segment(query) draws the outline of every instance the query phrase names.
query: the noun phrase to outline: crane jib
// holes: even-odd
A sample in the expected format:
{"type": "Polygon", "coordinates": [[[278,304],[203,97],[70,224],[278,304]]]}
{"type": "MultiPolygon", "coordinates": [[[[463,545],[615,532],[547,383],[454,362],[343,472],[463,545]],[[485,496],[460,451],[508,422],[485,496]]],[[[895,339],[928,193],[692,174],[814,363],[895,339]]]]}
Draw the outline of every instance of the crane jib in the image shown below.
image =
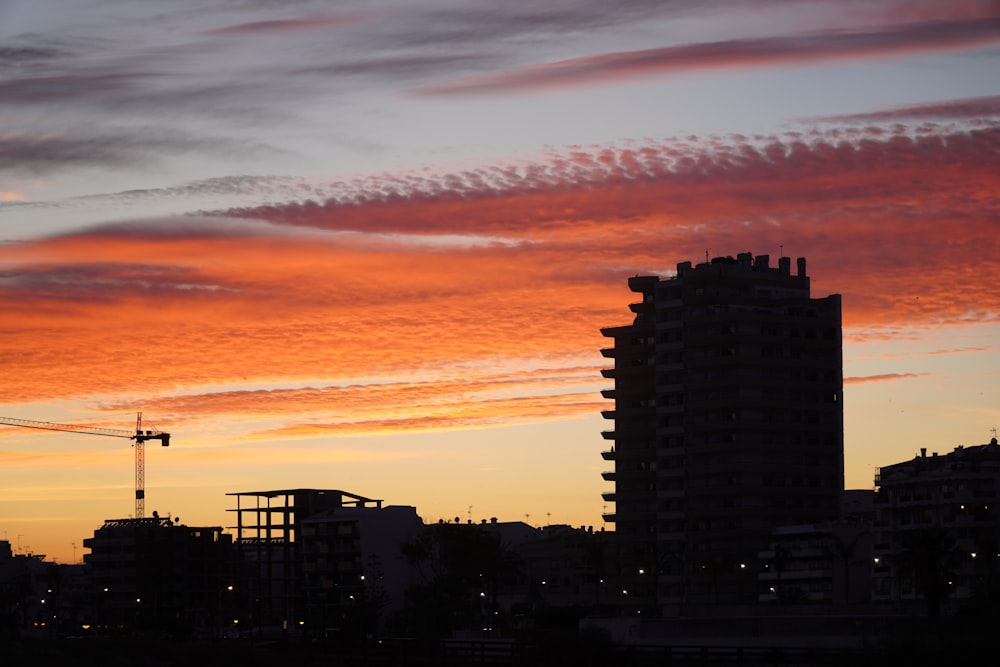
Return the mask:
{"type": "Polygon", "coordinates": [[[43,430],[68,432],[84,435],[95,435],[125,438],[134,441],[135,463],[135,519],[144,519],[144,467],[144,443],[149,440],[159,440],[162,446],[169,446],[170,434],[156,430],[148,430],[142,429],[142,413],[137,413],[136,426],[135,432],[85,425],[76,425],[6,417],[0,417],[0,425],[4,425],[43,430]]]}

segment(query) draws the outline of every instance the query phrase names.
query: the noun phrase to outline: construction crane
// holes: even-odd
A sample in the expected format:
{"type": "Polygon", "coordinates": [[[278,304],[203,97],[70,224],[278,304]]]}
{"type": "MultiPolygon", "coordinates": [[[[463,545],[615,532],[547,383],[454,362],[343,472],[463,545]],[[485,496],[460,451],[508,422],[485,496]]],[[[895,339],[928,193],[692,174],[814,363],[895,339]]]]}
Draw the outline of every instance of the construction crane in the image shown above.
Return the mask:
{"type": "Polygon", "coordinates": [[[142,430],[142,413],[138,412],[137,416],[135,432],[123,430],[81,425],[73,425],[4,417],[0,417],[0,424],[27,428],[123,438],[134,440],[133,446],[135,451],[135,518],[140,519],[144,518],[144,445],[147,440],[159,440],[162,446],[169,446],[170,440],[170,434],[157,430],[142,430]]]}

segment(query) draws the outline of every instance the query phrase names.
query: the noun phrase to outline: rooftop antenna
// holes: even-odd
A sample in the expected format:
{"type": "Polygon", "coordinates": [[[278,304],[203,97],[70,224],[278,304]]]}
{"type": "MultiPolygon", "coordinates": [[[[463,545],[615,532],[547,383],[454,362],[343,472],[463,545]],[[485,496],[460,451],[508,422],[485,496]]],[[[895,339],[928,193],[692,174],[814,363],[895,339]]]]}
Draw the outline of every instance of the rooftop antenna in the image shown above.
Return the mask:
{"type": "Polygon", "coordinates": [[[710,249],[706,248],[705,253],[705,260],[707,264],[709,261],[709,250],[710,249]]]}
{"type": "Polygon", "coordinates": [[[779,255],[780,257],[784,257],[783,250],[783,244],[779,244],[779,255]]]}

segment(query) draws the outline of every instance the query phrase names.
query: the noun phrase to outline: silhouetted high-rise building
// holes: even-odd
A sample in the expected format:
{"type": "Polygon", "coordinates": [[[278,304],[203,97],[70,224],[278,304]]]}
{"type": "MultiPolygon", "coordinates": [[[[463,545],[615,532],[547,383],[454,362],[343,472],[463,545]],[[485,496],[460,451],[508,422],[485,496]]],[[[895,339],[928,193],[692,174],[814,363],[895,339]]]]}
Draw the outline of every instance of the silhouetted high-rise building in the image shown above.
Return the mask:
{"type": "Polygon", "coordinates": [[[777,268],[769,266],[769,256],[744,253],[692,266],[691,262],[678,263],[675,277],[639,276],[629,279],[629,287],[642,298],[629,307],[636,317],[631,325],[601,329],[615,344],[601,352],[615,362],[603,375],[614,380],[614,388],[602,393],[615,404],[602,415],[614,421],[614,429],[603,434],[614,445],[602,455],[615,466],[602,476],[616,484],[604,497],[616,507],[604,517],[615,524],[621,575],[619,596],[623,603],[638,608],[655,605],[668,612],[677,605],[753,601],[757,599],[758,556],[774,527],[836,519],[843,482],[843,441],[841,296],[812,299],[804,258],[799,258],[793,275],[790,258],[780,257],[777,268]]]}

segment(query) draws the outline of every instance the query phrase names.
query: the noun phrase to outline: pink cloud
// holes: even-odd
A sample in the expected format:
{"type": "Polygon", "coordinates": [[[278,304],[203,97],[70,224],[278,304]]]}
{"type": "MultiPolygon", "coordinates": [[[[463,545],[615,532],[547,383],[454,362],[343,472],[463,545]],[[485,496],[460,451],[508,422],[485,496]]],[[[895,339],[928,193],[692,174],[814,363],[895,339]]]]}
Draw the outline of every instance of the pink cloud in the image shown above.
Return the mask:
{"type": "Polygon", "coordinates": [[[338,199],[238,209],[160,223],[108,225],[58,237],[0,246],[0,293],[6,312],[0,354],[5,366],[5,395],[12,401],[132,394],[140,386],[150,409],[159,414],[202,414],[199,404],[225,414],[292,414],[296,433],[407,428],[462,428],[520,415],[531,420],[593,413],[601,401],[589,379],[599,382],[601,328],[629,321],[627,277],[639,272],[666,274],[679,261],[747,251],[807,257],[815,294],[842,293],[847,331],[894,332],[904,328],[1000,319],[1000,283],[981,279],[997,270],[1000,125],[967,128],[948,126],[926,134],[891,128],[841,129],[775,137],[716,137],[701,141],[668,140],[570,148],[533,163],[498,164],[458,173],[399,175],[359,182],[338,199]],[[212,391],[210,387],[301,382],[316,388],[257,392],[212,391]],[[329,419],[329,405],[352,405],[353,418],[329,419]],[[537,370],[506,379],[499,369],[508,365],[537,370]]]}
{"type": "Polygon", "coordinates": [[[422,95],[466,95],[548,89],[568,85],[604,85],[636,77],[723,68],[737,68],[782,65],[798,66],[805,63],[890,56],[923,52],[963,50],[1000,43],[1000,16],[995,10],[991,16],[949,20],[940,20],[886,27],[865,31],[830,30],[790,36],[740,39],[599,54],[535,65],[508,71],[464,78],[418,88],[412,92],[422,95]]]}
{"type": "Polygon", "coordinates": [[[882,374],[866,376],[844,377],[844,385],[871,383],[876,382],[884,382],[909,379],[913,379],[930,375],[930,373],[891,373],[887,374],[882,374]]]}

